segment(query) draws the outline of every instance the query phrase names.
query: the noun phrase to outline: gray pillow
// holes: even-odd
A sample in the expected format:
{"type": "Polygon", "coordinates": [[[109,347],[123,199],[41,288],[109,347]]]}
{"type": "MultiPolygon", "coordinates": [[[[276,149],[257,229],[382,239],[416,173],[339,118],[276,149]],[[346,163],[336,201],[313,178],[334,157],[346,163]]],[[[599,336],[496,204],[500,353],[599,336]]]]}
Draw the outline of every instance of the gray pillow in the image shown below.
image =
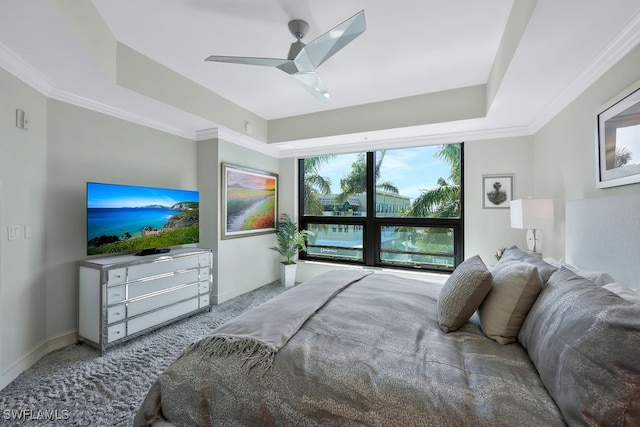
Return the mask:
{"type": "Polygon", "coordinates": [[[501,344],[509,344],[515,342],[522,325],[530,309],[542,288],[542,281],[536,267],[527,263],[516,260],[504,263],[498,268],[492,268],[493,286],[478,309],[478,315],[481,327],[486,336],[501,344]]]}
{"type": "Polygon", "coordinates": [[[465,324],[480,305],[492,286],[492,277],[480,257],[477,255],[466,260],[457,267],[448,279],[440,292],[437,305],[438,309],[438,317],[440,328],[445,332],[455,331],[465,324]]]}
{"type": "Polygon", "coordinates": [[[494,267],[498,267],[500,263],[515,260],[517,260],[531,264],[537,268],[544,286],[551,276],[558,268],[544,261],[538,256],[523,251],[514,245],[506,250],[503,254],[499,262],[494,267]]]}
{"type": "Polygon", "coordinates": [[[525,347],[545,386],[560,409],[568,425],[636,425],[640,417],[640,359],[637,354],[640,347],[640,306],[625,300],[563,267],[552,275],[531,309],[518,335],[518,340],[525,347]]]}

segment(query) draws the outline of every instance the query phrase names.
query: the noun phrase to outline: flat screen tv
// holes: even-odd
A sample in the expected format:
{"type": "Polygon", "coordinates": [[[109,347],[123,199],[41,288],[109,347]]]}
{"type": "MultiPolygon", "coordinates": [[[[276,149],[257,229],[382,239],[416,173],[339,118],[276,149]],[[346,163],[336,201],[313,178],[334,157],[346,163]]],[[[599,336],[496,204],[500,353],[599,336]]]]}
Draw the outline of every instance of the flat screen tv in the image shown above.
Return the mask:
{"type": "Polygon", "coordinates": [[[146,254],[167,251],[170,246],[199,243],[199,191],[88,182],[86,189],[87,217],[87,255],[130,253],[146,254]]]}

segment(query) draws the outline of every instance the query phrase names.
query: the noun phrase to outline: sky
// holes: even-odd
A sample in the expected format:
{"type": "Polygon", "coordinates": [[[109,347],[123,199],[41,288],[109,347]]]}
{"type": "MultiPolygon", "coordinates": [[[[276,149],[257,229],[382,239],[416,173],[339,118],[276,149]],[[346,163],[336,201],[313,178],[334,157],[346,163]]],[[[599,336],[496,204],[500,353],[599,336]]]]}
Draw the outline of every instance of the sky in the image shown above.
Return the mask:
{"type": "Polygon", "coordinates": [[[153,205],[171,206],[180,202],[199,201],[199,193],[196,191],[143,187],[124,185],[93,183],[87,183],[87,202],[88,208],[108,208],[137,207],[153,205]]]}
{"type": "Polygon", "coordinates": [[[235,170],[231,168],[227,168],[227,185],[230,186],[238,185],[244,188],[251,189],[258,189],[262,190],[265,189],[272,190],[275,188],[276,178],[272,176],[267,176],[262,174],[241,170],[235,170]]]}
{"type": "MultiPolygon", "coordinates": [[[[382,164],[380,182],[392,182],[400,190],[400,194],[414,199],[419,195],[421,189],[428,189],[436,187],[438,178],[442,177],[448,180],[450,173],[449,166],[436,158],[434,154],[440,146],[429,146],[425,147],[408,148],[393,150],[387,150],[382,164]]],[[[340,179],[351,170],[351,164],[357,160],[357,154],[340,154],[331,159],[327,164],[323,164],[320,170],[320,175],[331,179],[332,187],[331,193],[340,193],[340,179]]]]}
{"type": "Polygon", "coordinates": [[[632,153],[632,156],[629,163],[632,164],[636,164],[640,163],[640,125],[633,126],[623,127],[617,129],[617,133],[616,142],[617,148],[624,146],[632,153]]]}

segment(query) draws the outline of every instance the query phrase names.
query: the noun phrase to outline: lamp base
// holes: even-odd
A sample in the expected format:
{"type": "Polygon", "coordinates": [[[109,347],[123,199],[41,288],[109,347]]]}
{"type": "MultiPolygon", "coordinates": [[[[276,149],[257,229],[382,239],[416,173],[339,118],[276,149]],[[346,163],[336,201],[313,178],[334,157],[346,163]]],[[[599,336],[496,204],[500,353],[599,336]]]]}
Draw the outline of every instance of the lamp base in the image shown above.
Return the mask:
{"type": "Polygon", "coordinates": [[[541,256],[542,239],[542,235],[539,230],[529,229],[526,233],[527,246],[530,252],[537,255],[541,256]]]}

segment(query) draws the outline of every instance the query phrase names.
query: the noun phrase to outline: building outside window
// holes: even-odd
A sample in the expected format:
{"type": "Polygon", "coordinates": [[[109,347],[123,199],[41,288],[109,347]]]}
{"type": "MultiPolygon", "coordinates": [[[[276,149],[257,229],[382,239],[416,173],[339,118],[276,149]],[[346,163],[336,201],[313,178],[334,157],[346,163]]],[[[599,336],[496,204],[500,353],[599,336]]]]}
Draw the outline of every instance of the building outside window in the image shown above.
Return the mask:
{"type": "Polygon", "coordinates": [[[463,259],[463,143],[453,144],[303,158],[299,160],[300,174],[300,227],[314,232],[308,241],[308,250],[301,258],[349,263],[373,266],[383,266],[443,271],[452,271],[463,259]]]}

